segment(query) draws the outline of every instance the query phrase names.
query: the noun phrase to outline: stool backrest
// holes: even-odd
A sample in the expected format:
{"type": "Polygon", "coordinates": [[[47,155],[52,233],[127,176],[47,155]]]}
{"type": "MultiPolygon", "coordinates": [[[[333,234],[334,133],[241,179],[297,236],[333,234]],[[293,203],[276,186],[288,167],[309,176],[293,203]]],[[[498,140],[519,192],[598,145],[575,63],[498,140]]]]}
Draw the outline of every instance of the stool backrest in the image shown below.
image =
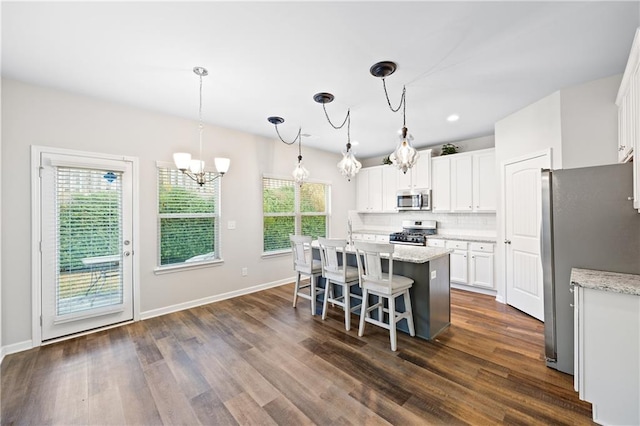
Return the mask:
{"type": "Polygon", "coordinates": [[[295,271],[311,274],[312,272],[312,257],[311,246],[312,238],[311,236],[295,235],[290,234],[290,239],[293,256],[293,267],[295,271]]]}
{"type": "Polygon", "coordinates": [[[320,251],[322,266],[322,271],[323,277],[342,277],[341,281],[346,282],[346,251],[347,241],[344,239],[331,239],[320,237],[319,236],[318,241],[320,247],[320,251]],[[342,257],[342,263],[339,262],[339,257],[342,257]]]}
{"type": "Polygon", "coordinates": [[[363,287],[367,282],[392,287],[393,264],[393,255],[395,248],[393,244],[384,244],[355,241],[354,244],[355,248],[360,280],[360,287],[363,287]],[[389,265],[388,275],[383,273],[382,268],[382,254],[388,255],[389,265]]]}

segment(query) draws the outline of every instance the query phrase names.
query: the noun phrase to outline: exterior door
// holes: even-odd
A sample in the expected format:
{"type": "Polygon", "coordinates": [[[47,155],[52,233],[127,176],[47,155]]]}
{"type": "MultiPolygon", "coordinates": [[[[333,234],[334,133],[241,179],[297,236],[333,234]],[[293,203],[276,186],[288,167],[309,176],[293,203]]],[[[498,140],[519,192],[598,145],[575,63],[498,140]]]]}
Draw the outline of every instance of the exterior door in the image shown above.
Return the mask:
{"type": "Polygon", "coordinates": [[[41,234],[41,314],[42,340],[48,340],[133,319],[132,228],[133,216],[132,203],[133,189],[132,162],[43,152],[40,154],[41,234]]]}
{"type": "Polygon", "coordinates": [[[506,303],[544,322],[544,299],[540,241],[541,219],[541,169],[549,167],[549,157],[545,154],[505,165],[505,229],[506,281],[506,303]]]}

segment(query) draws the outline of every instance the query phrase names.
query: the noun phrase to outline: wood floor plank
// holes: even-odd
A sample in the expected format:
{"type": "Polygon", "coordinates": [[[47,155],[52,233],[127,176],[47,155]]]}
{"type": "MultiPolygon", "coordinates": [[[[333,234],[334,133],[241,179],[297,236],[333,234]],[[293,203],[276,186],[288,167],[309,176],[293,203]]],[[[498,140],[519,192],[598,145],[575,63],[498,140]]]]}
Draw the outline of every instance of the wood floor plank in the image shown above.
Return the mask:
{"type": "Polygon", "coordinates": [[[209,425],[266,424],[307,425],[392,424],[413,425],[436,424],[527,424],[591,425],[591,405],[579,399],[573,388],[573,377],[545,367],[543,323],[488,296],[452,290],[452,325],[431,342],[398,333],[398,352],[390,352],[388,331],[368,324],[364,336],[357,337],[357,327],[346,332],[341,310],[331,308],[326,321],[309,313],[309,302],[302,299],[295,310],[291,305],[293,288],[291,284],[114,328],[6,356],[1,367],[0,412],[2,425],[203,424],[209,425]]]}

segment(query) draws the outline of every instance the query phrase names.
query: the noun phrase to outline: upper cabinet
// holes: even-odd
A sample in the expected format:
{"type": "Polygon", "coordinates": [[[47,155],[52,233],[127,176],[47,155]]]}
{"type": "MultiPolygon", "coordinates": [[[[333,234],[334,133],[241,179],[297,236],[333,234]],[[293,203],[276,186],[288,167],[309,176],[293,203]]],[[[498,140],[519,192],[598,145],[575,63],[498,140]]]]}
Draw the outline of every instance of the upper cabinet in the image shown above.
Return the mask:
{"type": "Polygon", "coordinates": [[[437,212],[494,212],[496,208],[497,182],[496,178],[495,149],[489,149],[437,157],[432,159],[432,211],[437,212]]]}
{"type": "Polygon", "coordinates": [[[357,187],[356,210],[362,212],[396,212],[397,175],[398,169],[390,166],[375,166],[361,169],[357,175],[356,179],[357,187]]]}
{"type": "Polygon", "coordinates": [[[426,150],[420,150],[417,164],[407,171],[407,173],[403,173],[394,167],[394,169],[398,171],[397,188],[399,190],[426,189],[431,188],[431,149],[426,150]]]}
{"type": "Polygon", "coordinates": [[[640,162],[636,153],[640,150],[640,27],[636,33],[626,68],[616,100],[618,108],[618,161],[623,162],[629,161],[635,156],[633,177],[634,183],[633,206],[640,211],[640,162]]]}

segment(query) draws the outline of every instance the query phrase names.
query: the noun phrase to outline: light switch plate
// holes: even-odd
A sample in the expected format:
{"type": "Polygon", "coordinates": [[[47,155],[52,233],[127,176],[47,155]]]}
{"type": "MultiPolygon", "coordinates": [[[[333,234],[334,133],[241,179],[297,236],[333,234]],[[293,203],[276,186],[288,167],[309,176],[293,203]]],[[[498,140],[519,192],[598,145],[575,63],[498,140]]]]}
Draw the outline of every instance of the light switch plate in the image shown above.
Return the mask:
{"type": "Polygon", "coordinates": [[[231,220],[229,221],[228,222],[228,229],[231,230],[236,229],[236,221],[231,220]]]}
{"type": "Polygon", "coordinates": [[[431,277],[432,281],[434,278],[435,280],[437,275],[436,272],[438,271],[434,270],[432,271],[431,272],[431,277]]]}

